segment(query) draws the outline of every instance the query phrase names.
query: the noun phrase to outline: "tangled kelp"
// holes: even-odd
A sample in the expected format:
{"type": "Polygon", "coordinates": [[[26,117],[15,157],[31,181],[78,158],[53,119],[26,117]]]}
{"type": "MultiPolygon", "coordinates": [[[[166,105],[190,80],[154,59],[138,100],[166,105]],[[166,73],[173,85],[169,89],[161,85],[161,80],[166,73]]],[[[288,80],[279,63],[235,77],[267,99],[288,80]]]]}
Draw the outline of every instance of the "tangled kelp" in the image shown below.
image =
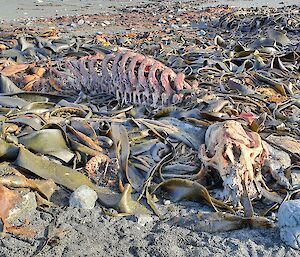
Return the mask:
{"type": "Polygon", "coordinates": [[[155,195],[160,190],[169,191],[175,200],[186,199],[203,201],[217,210],[226,210],[236,214],[243,205],[245,220],[237,219],[244,227],[245,222],[253,222],[252,215],[260,213],[266,214],[286,199],[297,196],[299,181],[296,174],[299,167],[299,71],[299,37],[297,33],[299,17],[292,9],[287,13],[279,9],[276,13],[256,13],[250,10],[228,13],[216,20],[210,19],[204,20],[188,29],[168,34],[164,40],[159,32],[132,36],[133,45],[107,35],[106,45],[98,44],[93,40],[73,38],[69,39],[48,38],[43,35],[22,35],[16,40],[12,38],[3,39],[1,82],[2,129],[1,158],[44,179],[51,179],[56,183],[73,190],[82,184],[88,185],[98,193],[100,203],[107,208],[113,208],[122,213],[147,213],[148,211],[140,202],[145,199],[154,212],[160,214],[155,195]],[[271,143],[274,137],[289,137],[295,146],[292,150],[285,143],[271,143]],[[119,85],[123,66],[126,79],[138,78],[139,88],[130,81],[125,85],[119,85]],[[176,75],[167,66],[178,72],[184,72],[187,80],[183,86],[176,85],[176,78],[184,79],[183,75],[176,75]],[[231,193],[232,185],[225,179],[228,174],[240,181],[231,193]],[[182,96],[183,102],[169,106],[175,93],[182,96]],[[265,204],[262,209],[253,198],[263,200],[265,204]],[[161,96],[164,107],[155,108],[161,96]],[[225,197],[221,197],[217,190],[224,187],[225,197]],[[171,79],[163,76],[165,70],[172,73],[171,79]],[[162,71],[156,74],[155,64],[162,66],[162,71]],[[193,88],[192,79],[198,80],[199,86],[193,88]],[[131,101],[138,106],[122,106],[131,101]],[[97,86],[101,89],[99,93],[93,91],[97,86]],[[167,97],[162,96],[164,89],[168,93],[167,97]],[[287,19],[278,19],[278,13],[287,19]],[[154,78],[157,84],[145,78],[154,78]],[[114,43],[120,47],[107,47],[114,43]],[[125,62],[131,54],[132,61],[125,62]],[[139,98],[134,97],[134,93],[140,94],[139,98]],[[150,93],[155,95],[149,100],[150,93]],[[202,150],[198,156],[200,145],[202,150]],[[220,164],[217,159],[224,160],[220,164]],[[91,180],[102,186],[95,185],[91,180]]]}

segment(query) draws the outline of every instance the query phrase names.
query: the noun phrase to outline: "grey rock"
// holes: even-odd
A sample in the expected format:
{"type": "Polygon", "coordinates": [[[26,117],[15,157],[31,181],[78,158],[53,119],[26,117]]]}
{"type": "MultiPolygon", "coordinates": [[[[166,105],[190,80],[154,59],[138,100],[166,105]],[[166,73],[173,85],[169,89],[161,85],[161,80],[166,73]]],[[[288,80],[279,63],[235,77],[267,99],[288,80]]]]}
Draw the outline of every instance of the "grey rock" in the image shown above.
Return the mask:
{"type": "Polygon", "coordinates": [[[152,223],[153,221],[153,217],[149,215],[139,214],[137,215],[135,215],[137,220],[137,222],[140,226],[144,226],[148,223],[152,223]]]}
{"type": "Polygon", "coordinates": [[[71,194],[69,201],[69,205],[72,207],[80,208],[85,209],[93,209],[95,205],[95,203],[98,197],[96,192],[89,187],[85,185],[83,185],[79,187],[71,194]]]}
{"type": "Polygon", "coordinates": [[[169,200],[165,200],[163,201],[164,205],[170,205],[171,203],[171,201],[169,200]]]}
{"type": "Polygon", "coordinates": [[[18,220],[21,219],[25,219],[30,217],[36,209],[37,208],[37,204],[35,194],[32,192],[30,192],[22,196],[22,200],[18,203],[17,203],[15,207],[10,210],[7,220],[8,223],[13,223],[18,220]]]}
{"type": "Polygon", "coordinates": [[[300,201],[299,199],[297,200],[292,200],[282,203],[279,209],[278,216],[280,230],[280,234],[281,240],[287,244],[288,245],[294,248],[299,250],[300,248],[300,201]]]}
{"type": "Polygon", "coordinates": [[[79,26],[84,24],[86,22],[82,19],[81,18],[78,22],[78,24],[79,26]]]}

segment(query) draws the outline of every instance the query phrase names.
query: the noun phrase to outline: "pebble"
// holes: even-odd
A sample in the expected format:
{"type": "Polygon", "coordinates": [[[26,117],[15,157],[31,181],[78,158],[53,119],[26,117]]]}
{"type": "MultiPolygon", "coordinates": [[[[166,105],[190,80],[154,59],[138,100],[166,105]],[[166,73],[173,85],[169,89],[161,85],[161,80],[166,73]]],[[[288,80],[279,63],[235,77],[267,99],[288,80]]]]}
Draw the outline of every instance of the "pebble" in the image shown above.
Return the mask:
{"type": "Polygon", "coordinates": [[[89,187],[85,185],[83,185],[79,187],[71,194],[69,201],[69,206],[78,208],[87,209],[93,209],[95,205],[95,203],[98,197],[96,192],[89,187]]]}
{"type": "Polygon", "coordinates": [[[102,22],[104,23],[102,24],[109,25],[112,23],[107,20],[106,20],[102,22]]]}
{"type": "Polygon", "coordinates": [[[153,221],[153,217],[149,215],[140,214],[136,214],[138,215],[135,215],[137,220],[137,222],[140,226],[144,226],[148,223],[152,223],[153,221]]]}
{"type": "Polygon", "coordinates": [[[281,205],[278,212],[278,219],[279,223],[280,233],[281,240],[287,244],[288,245],[296,249],[300,250],[300,199],[296,199],[298,200],[292,200],[284,202],[281,205]]]}
{"type": "Polygon", "coordinates": [[[172,29],[179,29],[179,26],[175,24],[171,24],[170,27],[172,29]]]}
{"type": "Polygon", "coordinates": [[[168,23],[167,22],[167,21],[163,19],[159,19],[158,22],[164,24],[168,23]]]}
{"type": "Polygon", "coordinates": [[[165,200],[163,201],[164,205],[170,205],[171,203],[171,201],[169,200],[165,200]]]}
{"type": "Polygon", "coordinates": [[[200,30],[198,34],[200,35],[198,36],[202,36],[206,35],[206,31],[204,30],[200,30]]]}
{"type": "Polygon", "coordinates": [[[84,24],[86,22],[82,19],[81,18],[78,22],[79,27],[80,26],[84,24]]]}

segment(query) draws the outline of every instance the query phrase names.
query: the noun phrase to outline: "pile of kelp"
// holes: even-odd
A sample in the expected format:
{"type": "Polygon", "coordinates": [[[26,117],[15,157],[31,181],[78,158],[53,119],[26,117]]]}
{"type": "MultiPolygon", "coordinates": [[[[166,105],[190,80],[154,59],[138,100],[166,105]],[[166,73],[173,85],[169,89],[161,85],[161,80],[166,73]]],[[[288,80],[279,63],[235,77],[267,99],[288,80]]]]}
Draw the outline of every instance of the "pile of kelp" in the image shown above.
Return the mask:
{"type": "MultiPolygon", "coordinates": [[[[52,206],[51,197],[58,185],[73,190],[84,184],[97,191],[99,204],[109,213],[116,216],[112,209],[121,214],[154,213],[160,216],[158,193],[167,191],[173,201],[186,200],[202,201],[218,212],[228,212],[209,217],[217,222],[227,220],[226,224],[218,226],[219,231],[227,229],[228,221],[233,223],[230,229],[252,226],[270,227],[271,221],[262,217],[270,214],[285,200],[299,198],[300,166],[300,26],[299,10],[293,6],[281,9],[255,9],[235,10],[220,17],[203,16],[203,20],[183,29],[170,29],[165,32],[136,32],[129,35],[104,35],[93,38],[60,38],[54,30],[15,36],[7,35],[0,39],[0,111],[1,127],[0,150],[1,165],[0,174],[0,205],[7,207],[1,209],[0,216],[7,231],[14,231],[7,221],[10,211],[26,191],[35,191],[38,204],[52,206]],[[93,74],[89,74],[89,62],[93,62],[93,68],[101,78],[102,62],[106,55],[128,50],[152,56],[177,72],[184,72],[189,84],[194,79],[198,81],[198,86],[176,92],[187,96],[182,103],[170,106],[124,105],[111,93],[93,91],[84,84],[90,82],[93,74]],[[80,81],[80,91],[66,85],[66,79],[70,84],[80,81]],[[85,59],[83,67],[75,66],[76,60],[85,59]],[[53,69],[64,73],[53,73],[53,69]]],[[[204,220],[203,230],[211,230],[204,220]]]]}

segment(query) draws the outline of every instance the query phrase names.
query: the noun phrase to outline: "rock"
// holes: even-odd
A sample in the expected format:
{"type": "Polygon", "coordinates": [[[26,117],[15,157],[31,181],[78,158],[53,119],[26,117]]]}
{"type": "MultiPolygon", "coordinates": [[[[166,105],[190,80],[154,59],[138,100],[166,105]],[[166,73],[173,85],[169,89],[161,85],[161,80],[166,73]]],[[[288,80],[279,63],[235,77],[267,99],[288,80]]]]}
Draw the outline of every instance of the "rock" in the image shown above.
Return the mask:
{"type": "Polygon", "coordinates": [[[171,203],[171,201],[169,200],[165,200],[163,201],[164,205],[170,205],[171,203]]]}
{"type": "Polygon", "coordinates": [[[292,200],[282,203],[279,209],[278,216],[280,230],[280,234],[281,240],[287,244],[288,245],[296,249],[300,250],[300,200],[298,199],[296,200],[292,200]]]}
{"type": "Polygon", "coordinates": [[[78,22],[79,27],[80,26],[84,24],[86,22],[82,19],[81,18],[78,22]]]}
{"type": "Polygon", "coordinates": [[[13,223],[18,220],[21,219],[29,218],[36,209],[37,208],[37,204],[35,194],[32,192],[30,192],[22,196],[22,200],[18,203],[17,203],[15,207],[10,210],[7,220],[8,223],[13,223]]]}
{"type": "Polygon", "coordinates": [[[170,27],[172,29],[179,29],[179,26],[175,24],[171,24],[170,27]]]}
{"type": "Polygon", "coordinates": [[[153,217],[149,215],[142,214],[139,214],[135,215],[137,219],[137,222],[140,226],[144,226],[148,223],[152,223],[153,221],[153,217]]]}
{"type": "Polygon", "coordinates": [[[158,22],[164,24],[166,24],[168,22],[164,19],[159,19],[158,22]]]}
{"type": "Polygon", "coordinates": [[[200,35],[198,36],[202,36],[206,35],[206,31],[202,29],[201,29],[198,34],[200,35]]]}
{"type": "Polygon", "coordinates": [[[94,208],[95,204],[96,201],[98,197],[96,192],[89,187],[85,185],[82,185],[75,190],[70,197],[69,202],[69,206],[74,207],[85,209],[90,209],[94,208]]]}
{"type": "Polygon", "coordinates": [[[112,23],[107,20],[105,20],[104,19],[103,24],[108,25],[110,25],[112,23]]]}

